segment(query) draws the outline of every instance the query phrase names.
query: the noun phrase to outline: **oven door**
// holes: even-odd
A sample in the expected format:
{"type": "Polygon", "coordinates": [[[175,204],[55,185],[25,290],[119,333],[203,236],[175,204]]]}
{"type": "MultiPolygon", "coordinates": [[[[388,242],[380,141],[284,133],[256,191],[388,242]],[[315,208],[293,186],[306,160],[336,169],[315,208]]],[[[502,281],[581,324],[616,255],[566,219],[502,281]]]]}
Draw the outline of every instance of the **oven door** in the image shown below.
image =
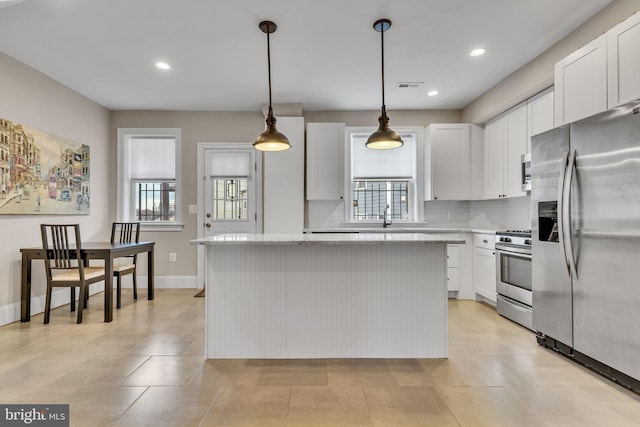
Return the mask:
{"type": "Polygon", "coordinates": [[[531,254],[517,253],[501,250],[496,250],[496,270],[497,284],[496,282],[497,293],[532,307],[532,287],[531,264],[531,254]]]}

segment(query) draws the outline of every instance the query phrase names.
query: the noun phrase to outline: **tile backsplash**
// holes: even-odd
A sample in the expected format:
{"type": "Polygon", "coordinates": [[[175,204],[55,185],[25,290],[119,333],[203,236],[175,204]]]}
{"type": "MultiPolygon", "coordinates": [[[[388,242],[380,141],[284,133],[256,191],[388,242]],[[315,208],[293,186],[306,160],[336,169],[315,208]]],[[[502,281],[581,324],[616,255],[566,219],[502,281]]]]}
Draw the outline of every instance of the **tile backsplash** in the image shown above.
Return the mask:
{"type": "MultiPolygon", "coordinates": [[[[424,219],[427,227],[442,228],[464,228],[497,230],[514,229],[531,229],[531,215],[530,196],[525,197],[489,200],[471,201],[426,201],[424,208],[424,219]]],[[[338,228],[345,222],[344,207],[344,201],[308,201],[307,206],[307,229],[329,229],[338,228]]]]}

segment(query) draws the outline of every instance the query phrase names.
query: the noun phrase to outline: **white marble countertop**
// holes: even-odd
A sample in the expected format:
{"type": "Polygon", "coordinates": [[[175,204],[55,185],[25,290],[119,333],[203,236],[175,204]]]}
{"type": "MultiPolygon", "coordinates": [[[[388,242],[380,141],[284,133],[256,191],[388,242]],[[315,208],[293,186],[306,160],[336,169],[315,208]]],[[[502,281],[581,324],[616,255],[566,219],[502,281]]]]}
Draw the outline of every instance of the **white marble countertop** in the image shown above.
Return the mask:
{"type": "Polygon", "coordinates": [[[496,230],[461,228],[447,228],[425,227],[410,227],[394,226],[385,228],[381,227],[345,227],[326,229],[305,229],[304,233],[313,233],[317,234],[326,233],[412,233],[435,234],[475,233],[486,234],[495,234],[496,230]]]}
{"type": "Polygon", "coordinates": [[[191,240],[191,244],[208,245],[251,244],[352,244],[357,243],[370,244],[399,243],[425,243],[464,244],[466,240],[432,235],[419,232],[370,233],[362,232],[355,233],[343,232],[336,233],[298,234],[222,234],[200,239],[191,240]]]}

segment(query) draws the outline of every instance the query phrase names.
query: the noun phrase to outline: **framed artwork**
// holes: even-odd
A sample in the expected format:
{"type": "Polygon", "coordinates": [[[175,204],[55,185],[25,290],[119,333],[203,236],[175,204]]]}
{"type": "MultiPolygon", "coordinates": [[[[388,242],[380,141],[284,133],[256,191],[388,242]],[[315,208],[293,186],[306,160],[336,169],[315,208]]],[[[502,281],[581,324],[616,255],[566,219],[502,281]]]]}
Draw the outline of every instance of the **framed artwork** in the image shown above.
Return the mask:
{"type": "Polygon", "coordinates": [[[87,215],[90,211],[90,153],[89,146],[81,144],[0,118],[0,214],[21,215],[49,215],[53,214],[70,215],[87,215]]]}

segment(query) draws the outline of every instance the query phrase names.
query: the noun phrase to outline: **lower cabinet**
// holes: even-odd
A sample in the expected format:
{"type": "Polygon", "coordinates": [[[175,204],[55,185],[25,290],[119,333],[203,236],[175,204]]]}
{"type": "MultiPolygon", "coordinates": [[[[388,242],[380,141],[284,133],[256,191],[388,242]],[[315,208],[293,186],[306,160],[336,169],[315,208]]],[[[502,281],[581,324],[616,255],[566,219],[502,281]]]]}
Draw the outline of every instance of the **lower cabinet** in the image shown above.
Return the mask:
{"type": "Polygon", "coordinates": [[[452,244],[447,246],[447,281],[449,298],[468,300],[475,299],[472,283],[472,235],[469,233],[458,233],[456,234],[447,234],[446,236],[451,238],[464,240],[465,244],[452,244]]]}
{"type": "Polygon", "coordinates": [[[448,263],[447,274],[447,283],[449,292],[455,291],[456,292],[460,290],[460,249],[459,245],[448,245],[447,250],[447,259],[448,263]]]}
{"type": "Polygon", "coordinates": [[[495,235],[491,234],[473,234],[473,241],[472,261],[473,267],[473,289],[477,299],[482,299],[495,305],[496,301],[496,266],[495,243],[495,235]]]}

